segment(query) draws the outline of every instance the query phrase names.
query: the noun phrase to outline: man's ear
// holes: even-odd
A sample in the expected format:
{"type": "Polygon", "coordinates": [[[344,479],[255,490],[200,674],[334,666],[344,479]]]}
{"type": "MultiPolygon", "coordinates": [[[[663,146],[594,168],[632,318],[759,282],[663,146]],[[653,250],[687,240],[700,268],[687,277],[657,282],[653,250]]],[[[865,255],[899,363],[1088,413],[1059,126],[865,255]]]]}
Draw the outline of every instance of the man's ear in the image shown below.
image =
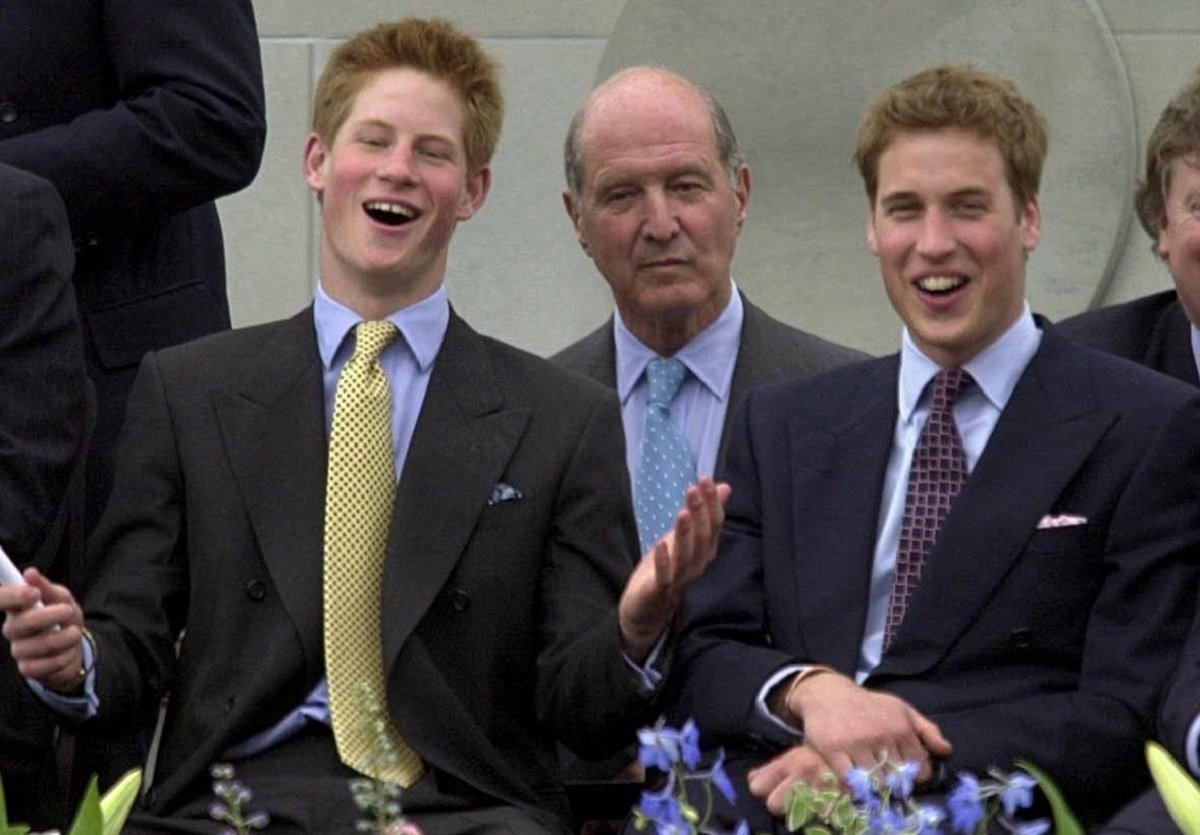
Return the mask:
{"type": "Polygon", "coordinates": [[[485,165],[473,173],[468,175],[463,196],[459,204],[457,219],[461,221],[467,220],[474,216],[483,205],[490,190],[491,178],[490,166],[485,165]]]}
{"type": "Polygon", "coordinates": [[[562,199],[564,208],[574,228],[577,240],[584,251],[590,255],[588,245],[581,224],[581,211],[569,189],[562,192],[562,199]]]}
{"type": "Polygon", "coordinates": [[[305,146],[302,165],[307,186],[320,198],[323,193],[325,186],[325,164],[328,158],[328,152],[324,144],[318,135],[314,133],[309,136],[305,146]]]}
{"type": "Polygon", "coordinates": [[[742,165],[739,170],[734,189],[738,204],[737,227],[740,232],[748,214],[752,182],[751,170],[748,165],[742,165]]]}

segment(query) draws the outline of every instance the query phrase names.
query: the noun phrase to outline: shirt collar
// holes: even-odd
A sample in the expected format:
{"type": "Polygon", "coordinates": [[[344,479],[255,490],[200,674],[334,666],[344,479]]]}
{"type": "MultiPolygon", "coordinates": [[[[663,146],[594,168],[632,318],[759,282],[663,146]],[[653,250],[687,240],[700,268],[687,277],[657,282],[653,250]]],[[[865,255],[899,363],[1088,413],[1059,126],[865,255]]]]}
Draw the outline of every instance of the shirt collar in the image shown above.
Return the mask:
{"type": "MultiPolygon", "coordinates": [[[[1040,346],[1041,332],[1034,321],[1029,305],[1025,302],[1022,314],[1001,336],[962,366],[975,381],[976,386],[997,410],[1003,410],[1026,367],[1040,346]]],[[[905,422],[910,420],[929,381],[941,370],[940,366],[919,350],[906,327],[902,336],[898,393],[899,418],[905,422]]]]}
{"type": "MultiPolygon", "coordinates": [[[[695,336],[675,354],[695,377],[720,401],[724,401],[729,395],[744,318],[744,308],[737,286],[731,282],[732,290],[728,304],[715,321],[695,336]]],[[[614,336],[617,360],[617,388],[621,403],[625,402],[641,378],[648,362],[659,355],[639,340],[625,324],[618,311],[614,316],[614,336]]]]}
{"type": "MultiPolygon", "coordinates": [[[[437,356],[449,323],[449,305],[447,292],[444,285],[428,297],[385,317],[396,326],[413,355],[421,371],[427,371],[437,356]]],[[[329,296],[318,281],[314,301],[314,315],[319,351],[324,369],[328,371],[332,366],[350,331],[360,322],[364,321],[363,317],[329,296]]]]}

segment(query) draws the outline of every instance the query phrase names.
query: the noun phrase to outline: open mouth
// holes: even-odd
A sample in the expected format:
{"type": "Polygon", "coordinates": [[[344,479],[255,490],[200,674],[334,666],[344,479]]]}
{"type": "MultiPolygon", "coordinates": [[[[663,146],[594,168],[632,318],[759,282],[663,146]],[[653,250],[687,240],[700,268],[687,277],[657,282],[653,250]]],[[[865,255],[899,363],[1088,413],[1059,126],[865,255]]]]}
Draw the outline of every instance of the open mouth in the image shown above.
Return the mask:
{"type": "Polygon", "coordinates": [[[382,201],[371,201],[364,204],[364,209],[371,219],[384,225],[396,227],[403,226],[418,217],[415,211],[401,204],[382,201]]]}
{"type": "Polygon", "coordinates": [[[926,276],[916,281],[916,286],[923,292],[935,295],[942,295],[951,293],[963,286],[967,283],[965,278],[958,276],[926,276]]]}

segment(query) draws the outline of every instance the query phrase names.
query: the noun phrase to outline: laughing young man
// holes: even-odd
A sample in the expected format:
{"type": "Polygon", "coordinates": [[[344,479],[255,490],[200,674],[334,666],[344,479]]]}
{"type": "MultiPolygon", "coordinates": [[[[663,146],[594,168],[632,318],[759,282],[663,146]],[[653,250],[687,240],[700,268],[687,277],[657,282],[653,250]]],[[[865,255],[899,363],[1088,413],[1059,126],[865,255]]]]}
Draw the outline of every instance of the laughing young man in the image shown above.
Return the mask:
{"type": "Polygon", "coordinates": [[[968,66],[945,66],[919,73],[884,92],[865,112],[854,155],[867,187],[867,241],[879,260],[885,290],[904,325],[900,354],[753,391],[734,431],[725,475],[733,490],[718,559],[687,596],[680,655],[683,683],[678,709],[694,716],[708,740],[734,750],[749,770],[742,811],[763,826],[782,811],[789,785],[889,759],[919,761],[923,788],[937,791],[955,771],[985,772],[1027,758],[1054,776],[1084,820],[1098,821],[1146,783],[1140,744],[1153,728],[1154,709],[1190,619],[1200,536],[1200,400],[1190,388],[1126,362],[1076,347],[1031,313],[1025,299],[1027,262],[1042,235],[1038,188],[1047,142],[1043,119],[1010,82],[968,66]]]}
{"type": "Polygon", "coordinates": [[[29,588],[0,588],[13,655],[49,702],[97,724],[135,721],[171,690],[154,781],[127,832],[211,832],[209,765],[230,760],[278,832],[352,833],[359,814],[347,782],[365,772],[402,783],[404,813],[428,833],[490,832],[547,833],[565,829],[555,739],[592,754],[619,744],[655,710],[656,670],[646,668],[684,589],[711,559],[727,491],[708,480],[691,489],[673,530],[640,561],[624,469],[619,409],[607,389],[474,332],[450,307],[443,284],[450,237],[484,205],[503,108],[495,64],[474,40],[445,23],[409,20],[365,31],[334,51],[319,83],[303,172],[321,207],[320,281],[313,307],[286,321],[236,331],[147,356],[134,389],[114,497],[93,545],[104,571],[82,610],[68,590],[28,571],[29,588]],[[371,761],[355,686],[372,680],[398,760],[393,767],[371,761]]]}

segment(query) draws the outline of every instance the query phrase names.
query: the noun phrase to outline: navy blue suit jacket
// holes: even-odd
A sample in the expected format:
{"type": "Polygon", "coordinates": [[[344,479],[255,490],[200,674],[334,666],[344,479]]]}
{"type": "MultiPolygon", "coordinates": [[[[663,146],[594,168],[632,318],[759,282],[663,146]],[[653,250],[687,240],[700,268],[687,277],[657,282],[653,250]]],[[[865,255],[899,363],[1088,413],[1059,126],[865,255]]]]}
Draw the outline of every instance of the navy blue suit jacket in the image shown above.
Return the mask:
{"type": "MultiPolygon", "coordinates": [[[[1124,361],[1074,346],[1046,326],[1041,346],[1021,378],[941,532],[899,633],[865,686],[899,695],[937,722],[955,748],[946,769],[976,772],[1026,758],[1050,771],[1086,818],[1101,819],[1144,784],[1140,741],[1150,733],[1161,686],[1175,665],[1193,605],[1196,548],[1200,546],[1200,397],[1190,388],[1124,361]],[[1040,530],[1039,519],[1054,512],[1083,515],[1085,525],[1040,530]]],[[[788,663],[823,663],[853,675],[862,641],[883,481],[895,428],[898,357],[892,356],[751,392],[734,433],[725,474],[734,489],[719,557],[688,597],[679,658],[682,668],[680,710],[691,713],[711,740],[735,747],[753,742],[782,747],[792,741],[755,713],[755,698],[770,675],[788,663]]]]}
{"type": "Polygon", "coordinates": [[[107,490],[110,455],[136,365],[146,352],[229,327],[223,244],[214,199],[247,186],[257,173],[265,139],[264,99],[257,32],[250,0],[5,0],[0,13],[0,160],[48,179],[63,197],[77,253],[74,281],[85,334],[89,373],[96,384],[99,409],[89,468],[89,504],[96,513],[107,490]]]}

